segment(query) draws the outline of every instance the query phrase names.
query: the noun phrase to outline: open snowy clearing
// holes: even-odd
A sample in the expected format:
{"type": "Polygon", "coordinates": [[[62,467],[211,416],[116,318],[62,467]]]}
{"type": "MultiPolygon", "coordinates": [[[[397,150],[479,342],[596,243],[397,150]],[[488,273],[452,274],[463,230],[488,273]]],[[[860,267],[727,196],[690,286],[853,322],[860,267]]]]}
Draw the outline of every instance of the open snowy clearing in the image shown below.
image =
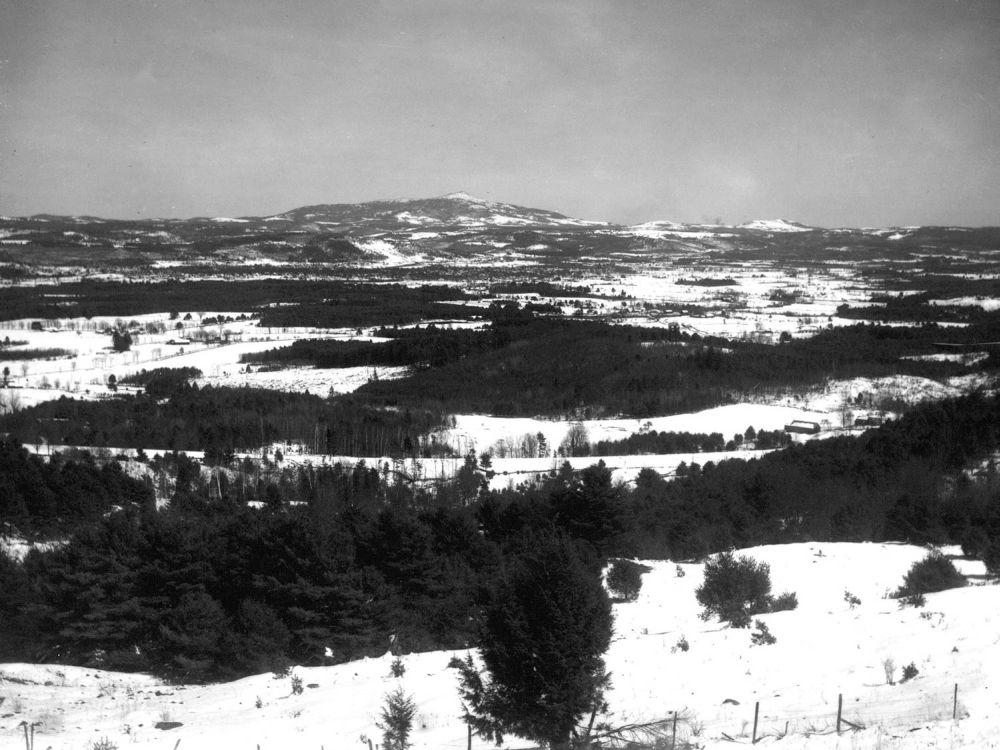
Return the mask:
{"type": "MultiPolygon", "coordinates": [[[[898,586],[910,565],[927,554],[925,549],[904,545],[807,543],[755,548],[745,552],[770,565],[774,592],[796,591],[800,604],[796,610],[760,616],[778,640],[773,646],[750,646],[750,630],[736,630],[699,619],[694,593],[703,578],[701,564],[651,561],[637,602],[615,604],[615,635],[606,659],[612,678],[607,722],[612,725],[670,718],[671,711],[679,711],[678,736],[711,750],[742,744],[750,744],[755,703],[760,701],[759,745],[820,750],[923,748],[988,748],[1000,746],[1000,710],[992,678],[1000,666],[1000,587],[976,586],[929,595],[924,609],[902,609],[882,595],[898,586]],[[843,695],[844,718],[867,729],[835,735],[838,695],[843,695]],[[920,671],[915,679],[898,685],[902,668],[911,663],[920,671]],[[958,685],[958,722],[952,722],[954,685],[958,685]],[[887,684],[885,661],[894,661],[894,684],[887,684]],[[844,599],[847,590],[862,602],[853,607],[844,599]],[[683,637],[689,650],[677,648],[683,637]]],[[[465,748],[467,739],[458,697],[456,671],[447,668],[448,659],[465,651],[404,655],[405,676],[390,677],[391,655],[333,666],[295,669],[307,687],[302,695],[292,695],[289,679],[265,674],[217,685],[169,685],[151,677],[53,665],[0,664],[0,744],[14,749],[23,743],[21,721],[36,722],[36,746],[57,750],[86,748],[102,736],[126,747],[208,749],[223,748],[361,748],[360,736],[381,740],[375,724],[385,694],[399,685],[413,696],[418,707],[412,739],[415,750],[465,748]],[[181,723],[169,731],[153,728],[163,720],[181,723]]],[[[965,574],[982,575],[981,563],[956,560],[965,574]]],[[[505,748],[525,748],[531,744],[511,737],[505,748]]],[[[472,747],[483,750],[494,745],[474,737],[472,747]]]]}
{"type": "Polygon", "coordinates": [[[258,370],[244,373],[237,369],[224,371],[219,374],[195,379],[198,385],[207,385],[237,387],[249,387],[299,393],[307,392],[325,397],[332,392],[339,394],[353,392],[370,381],[396,379],[407,376],[409,367],[365,367],[319,369],[308,367],[294,367],[278,370],[258,370]]]}
{"type": "MultiPolygon", "coordinates": [[[[815,411],[794,406],[746,403],[722,406],[692,413],[642,419],[606,419],[581,421],[592,444],[602,440],[619,440],[637,432],[648,431],[703,433],[721,433],[728,441],[737,431],[742,435],[750,425],[757,430],[779,430],[795,419],[818,422],[829,421],[832,415],[824,411],[815,411]]],[[[525,435],[543,434],[550,447],[557,448],[564,439],[573,422],[531,418],[499,417],[471,414],[455,414],[455,427],[437,434],[438,441],[452,445],[458,452],[464,454],[469,450],[484,451],[500,441],[506,441],[516,446],[525,435]]]]}
{"type": "Polygon", "coordinates": [[[929,300],[929,304],[939,306],[977,306],[988,312],[993,311],[1000,310],[1000,299],[980,297],[961,297],[957,298],[936,300],[929,300]]]}

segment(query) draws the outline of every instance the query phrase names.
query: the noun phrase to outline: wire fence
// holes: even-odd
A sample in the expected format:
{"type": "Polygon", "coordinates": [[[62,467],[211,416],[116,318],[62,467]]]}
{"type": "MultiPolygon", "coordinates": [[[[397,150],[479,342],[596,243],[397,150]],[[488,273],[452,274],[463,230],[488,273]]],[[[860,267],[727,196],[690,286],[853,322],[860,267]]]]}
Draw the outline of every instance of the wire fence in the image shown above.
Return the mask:
{"type": "MultiPolygon", "coordinates": [[[[667,712],[658,718],[608,726],[598,721],[589,737],[588,743],[577,743],[576,748],[594,750],[690,750],[710,740],[752,745],[767,739],[779,740],[787,736],[799,736],[845,734],[877,727],[914,728],[934,722],[960,720],[968,716],[958,684],[922,686],[918,684],[873,686],[873,692],[863,696],[835,693],[805,701],[797,696],[781,697],[744,704],[729,700],[709,714],[686,708],[667,712]]],[[[485,750],[496,745],[466,730],[462,735],[434,745],[444,750],[485,750]]],[[[543,750],[543,746],[509,739],[503,746],[507,750],[543,750]]],[[[370,750],[381,750],[377,741],[371,740],[370,750]]]]}

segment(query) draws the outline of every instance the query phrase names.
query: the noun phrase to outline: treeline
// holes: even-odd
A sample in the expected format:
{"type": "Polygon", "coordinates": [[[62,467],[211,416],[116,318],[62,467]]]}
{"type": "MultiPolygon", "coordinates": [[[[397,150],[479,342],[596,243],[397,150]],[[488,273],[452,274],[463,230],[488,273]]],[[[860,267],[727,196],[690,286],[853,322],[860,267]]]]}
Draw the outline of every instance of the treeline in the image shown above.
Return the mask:
{"type": "Polygon", "coordinates": [[[735,449],[743,445],[753,445],[754,449],[762,450],[780,448],[791,444],[791,437],[782,430],[756,430],[751,426],[743,434],[737,433],[727,440],[721,433],[700,433],[649,431],[634,433],[624,438],[616,440],[601,440],[591,446],[590,455],[600,456],[716,452],[735,449]]]}
{"type": "Polygon", "coordinates": [[[17,349],[7,349],[0,346],[0,352],[7,361],[21,360],[50,359],[73,356],[75,352],[62,348],[39,348],[17,349]]]}
{"type": "Polygon", "coordinates": [[[535,319],[510,329],[511,343],[498,349],[487,348],[403,379],[368,383],[355,394],[373,404],[394,406],[421,405],[451,412],[482,412],[507,416],[533,415],[591,417],[618,415],[641,417],[681,413],[744,400],[749,395],[781,388],[811,386],[831,378],[876,377],[900,374],[942,378],[970,371],[958,363],[899,359],[905,355],[932,353],[938,341],[963,341],[981,332],[937,327],[908,328],[862,325],[826,330],[808,339],[795,339],[777,346],[747,342],[706,339],[684,332],[633,327],[567,319],[535,319]]]}
{"type": "MultiPolygon", "coordinates": [[[[994,337],[1000,330],[1000,313],[986,310],[978,305],[955,305],[931,304],[932,300],[939,299],[930,293],[920,293],[910,295],[873,297],[872,301],[879,304],[856,306],[842,304],[837,307],[837,316],[853,319],[863,319],[890,322],[906,322],[920,324],[939,322],[974,324],[980,333],[973,334],[985,336],[979,340],[996,341],[994,337]]],[[[963,296],[970,296],[966,292],[963,296]]]]}
{"type": "Polygon", "coordinates": [[[194,367],[182,367],[178,368],[154,368],[150,370],[143,369],[137,373],[122,377],[118,383],[123,384],[143,387],[148,395],[157,399],[167,398],[176,392],[185,388],[191,380],[202,376],[202,371],[194,367]]]}
{"type": "Polygon", "coordinates": [[[470,512],[392,510],[327,514],[317,507],[278,513],[235,507],[222,512],[124,512],[76,533],[66,545],[46,553],[30,553],[22,567],[0,559],[0,660],[39,660],[150,672],[188,681],[226,678],[279,669],[291,664],[315,665],[386,653],[393,634],[398,648],[408,651],[471,645],[471,619],[475,582],[494,557],[493,547],[480,537],[470,512]]]}
{"type": "Polygon", "coordinates": [[[376,334],[395,333],[393,341],[373,343],[361,341],[337,341],[317,339],[297,340],[288,346],[271,350],[243,355],[240,361],[258,364],[308,364],[320,368],[331,368],[365,366],[408,366],[417,368],[438,367],[448,362],[474,354],[501,348],[509,344],[512,339],[507,330],[494,328],[486,332],[440,329],[430,324],[427,328],[390,331],[381,331],[376,334]]]}
{"type": "Polygon", "coordinates": [[[382,654],[392,646],[401,651],[468,647],[473,639],[472,617],[479,585],[499,560],[499,547],[481,536],[473,508],[468,506],[482,488],[482,476],[469,468],[430,495],[403,484],[390,483],[387,468],[308,467],[237,475],[219,470],[208,476],[183,455],[169,457],[157,467],[173,477],[169,506],[157,511],[147,501],[106,517],[95,517],[54,550],[30,552],[21,566],[0,554],[0,661],[39,660],[125,670],[142,670],[189,681],[226,678],[280,669],[291,664],[317,665],[382,654]]]}
{"type": "Polygon", "coordinates": [[[658,557],[697,556],[725,548],[794,541],[904,541],[919,544],[960,543],[989,514],[992,525],[1000,529],[1000,484],[994,479],[988,491],[992,504],[983,502],[982,489],[959,471],[1000,448],[1000,397],[975,395],[965,398],[920,406],[900,419],[857,437],[840,437],[793,446],[749,462],[733,461],[687,467],[676,481],[668,483],[652,472],[642,472],[632,495],[630,555],[658,557]]]}
{"type": "Polygon", "coordinates": [[[467,318],[480,312],[475,308],[441,303],[474,299],[449,286],[407,286],[403,284],[370,284],[346,281],[305,281],[294,279],[259,279],[244,281],[222,281],[202,280],[131,283],[127,282],[87,280],[59,285],[52,290],[60,296],[40,295],[31,287],[0,287],[0,320],[24,318],[58,319],[70,317],[129,316],[175,310],[202,310],[245,312],[262,308],[262,326],[289,326],[346,327],[415,322],[424,318],[449,317],[467,318]]]}
{"type": "Polygon", "coordinates": [[[0,558],[0,660],[46,660],[154,672],[188,680],[212,679],[275,669],[289,663],[319,664],[387,651],[393,634],[399,651],[463,647],[471,642],[470,624],[481,586],[526,532],[559,529],[604,556],[692,558],[731,547],[806,540],[942,542],[964,541],[977,526],[1000,533],[1000,481],[971,482],[961,470],[1000,447],[1000,399],[978,395],[919,407],[901,419],[861,436],[809,442],[755,460],[691,466],[673,483],[644,470],[633,488],[615,484],[603,463],[575,473],[567,464],[533,486],[496,492],[485,490],[487,471],[470,456],[457,479],[426,490],[392,482],[386,467],[302,469],[235,477],[218,469],[208,478],[182,456],[172,460],[175,477],[169,508],[156,512],[139,502],[81,529],[57,550],[30,552],[22,566],[0,558]],[[246,507],[250,496],[263,506],[258,510],[246,507]]]}
{"type": "Polygon", "coordinates": [[[302,443],[315,453],[344,455],[411,456],[432,450],[431,445],[422,445],[421,436],[449,425],[444,414],[425,409],[384,410],[343,398],[334,400],[312,395],[247,388],[190,386],[180,381],[166,382],[155,379],[147,384],[148,393],[100,401],[75,400],[64,397],[0,416],[0,430],[23,443],[46,443],[84,446],[204,451],[206,463],[229,463],[234,451],[255,450],[279,441],[302,443]]]}
{"type": "Polygon", "coordinates": [[[640,473],[633,488],[614,487],[602,464],[574,476],[565,465],[555,478],[539,486],[486,494],[479,504],[478,514],[488,539],[499,539],[553,522],[595,546],[601,553],[631,557],[686,559],[736,547],[803,541],[901,541],[919,544],[959,543],[975,537],[978,526],[1000,533],[1000,479],[995,475],[984,483],[971,481],[961,470],[1000,449],[1000,396],[974,396],[919,407],[899,420],[864,434],[798,444],[751,461],[735,460],[680,467],[676,480],[668,482],[649,468],[640,473]]]}
{"type": "Polygon", "coordinates": [[[272,327],[298,326],[331,328],[414,323],[423,319],[443,317],[465,319],[475,318],[483,314],[479,308],[464,306],[461,302],[475,299],[451,287],[443,285],[410,287],[398,284],[356,284],[338,282],[332,284],[321,301],[302,301],[296,305],[283,304],[262,310],[260,325],[272,327]]]}
{"type": "Polygon", "coordinates": [[[490,285],[489,291],[491,295],[502,294],[517,294],[522,295],[535,294],[541,297],[564,298],[596,297],[601,298],[625,298],[624,290],[618,295],[611,297],[594,293],[589,285],[557,284],[545,281],[508,281],[490,285]]]}
{"type": "Polygon", "coordinates": [[[18,529],[41,533],[54,533],[80,523],[96,520],[116,507],[132,506],[149,508],[153,500],[152,490],[143,482],[127,476],[116,461],[98,465],[89,456],[75,461],[56,455],[47,460],[31,454],[15,442],[0,438],[0,534],[6,529],[18,529]]]}

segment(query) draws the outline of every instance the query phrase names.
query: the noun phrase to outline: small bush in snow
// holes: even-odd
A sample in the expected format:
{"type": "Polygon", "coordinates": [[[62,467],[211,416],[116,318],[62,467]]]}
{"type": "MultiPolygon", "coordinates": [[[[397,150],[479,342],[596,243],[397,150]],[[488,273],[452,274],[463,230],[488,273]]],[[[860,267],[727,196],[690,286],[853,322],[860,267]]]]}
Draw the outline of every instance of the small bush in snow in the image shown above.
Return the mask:
{"type": "Polygon", "coordinates": [[[391,664],[390,668],[391,676],[398,678],[403,676],[406,670],[405,666],[401,658],[396,657],[391,664]]]}
{"type": "Polygon", "coordinates": [[[291,688],[292,694],[297,695],[301,695],[303,692],[303,682],[302,678],[298,675],[291,675],[291,688]]]}
{"type": "Polygon", "coordinates": [[[696,590],[696,599],[704,608],[703,619],[714,615],[736,627],[749,627],[752,615],[768,611],[771,604],[769,565],[760,563],[747,556],[735,556],[727,550],[705,564],[704,583],[696,590]]]}
{"type": "Polygon", "coordinates": [[[675,571],[676,577],[681,578],[679,577],[684,577],[686,574],[683,568],[678,564],[675,567],[675,571]]]}
{"type": "Polygon", "coordinates": [[[636,600],[641,589],[642,583],[642,574],[649,571],[649,568],[629,560],[619,559],[612,562],[607,574],[607,586],[610,592],[620,601],[632,601],[636,600]]]}
{"type": "Polygon", "coordinates": [[[93,742],[91,746],[91,750],[118,750],[118,746],[106,737],[105,737],[93,742]]]}
{"type": "Polygon", "coordinates": [[[844,600],[852,610],[861,604],[861,600],[850,592],[845,589],[844,596],[844,600]]]}
{"type": "Polygon", "coordinates": [[[955,567],[951,560],[947,558],[939,551],[932,551],[924,559],[915,563],[906,574],[903,584],[896,592],[897,598],[927,594],[964,586],[966,582],[965,578],[955,567]]]}
{"type": "Polygon", "coordinates": [[[903,608],[908,606],[916,608],[925,606],[926,600],[925,595],[921,593],[909,594],[911,595],[904,596],[899,599],[899,607],[903,608]]]}
{"type": "Polygon", "coordinates": [[[261,709],[263,707],[263,703],[262,699],[258,696],[257,695],[255,702],[255,706],[257,709],[261,709]]]}
{"type": "Polygon", "coordinates": [[[914,678],[919,674],[919,671],[912,662],[903,668],[902,676],[900,682],[902,684],[914,678]]]}
{"type": "Polygon", "coordinates": [[[460,669],[463,663],[461,659],[456,656],[452,656],[447,664],[446,668],[450,669],[455,668],[460,669]]]}
{"type": "Polygon", "coordinates": [[[796,609],[798,605],[797,597],[794,592],[784,592],[773,600],[769,608],[771,612],[775,612],[788,611],[796,609]]]}
{"type": "Polygon", "coordinates": [[[890,657],[885,659],[882,663],[887,684],[894,685],[895,665],[894,660],[890,657]]]}
{"type": "Polygon", "coordinates": [[[682,635],[673,648],[671,652],[677,652],[678,650],[683,652],[687,652],[690,647],[686,637],[682,635]]]}
{"type": "Polygon", "coordinates": [[[756,629],[751,635],[751,639],[752,645],[771,645],[776,643],[776,637],[770,633],[768,626],[761,620],[757,618],[754,623],[756,629]]]}

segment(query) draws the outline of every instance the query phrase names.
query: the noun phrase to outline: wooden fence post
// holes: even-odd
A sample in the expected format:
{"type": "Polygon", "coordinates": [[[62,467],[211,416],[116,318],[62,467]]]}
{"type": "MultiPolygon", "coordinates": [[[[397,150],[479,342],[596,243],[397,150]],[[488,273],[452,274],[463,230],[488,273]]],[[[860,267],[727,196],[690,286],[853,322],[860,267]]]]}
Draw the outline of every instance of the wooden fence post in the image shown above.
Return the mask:
{"type": "Polygon", "coordinates": [[[467,724],[467,749],[470,750],[472,749],[472,729],[471,724],[467,724]]]}
{"type": "Polygon", "coordinates": [[[837,730],[838,736],[841,732],[842,703],[842,694],[838,694],[837,724],[837,730]]]}
{"type": "Polygon", "coordinates": [[[673,713],[671,750],[676,750],[677,721],[677,713],[676,709],[673,713]]]}
{"type": "Polygon", "coordinates": [[[957,720],[957,701],[958,685],[957,682],[954,686],[953,701],[953,720],[957,720]]]}
{"type": "Polygon", "coordinates": [[[757,740],[757,730],[758,726],[759,708],[760,704],[759,701],[755,703],[755,708],[752,739],[752,744],[756,744],[757,740]]]}

